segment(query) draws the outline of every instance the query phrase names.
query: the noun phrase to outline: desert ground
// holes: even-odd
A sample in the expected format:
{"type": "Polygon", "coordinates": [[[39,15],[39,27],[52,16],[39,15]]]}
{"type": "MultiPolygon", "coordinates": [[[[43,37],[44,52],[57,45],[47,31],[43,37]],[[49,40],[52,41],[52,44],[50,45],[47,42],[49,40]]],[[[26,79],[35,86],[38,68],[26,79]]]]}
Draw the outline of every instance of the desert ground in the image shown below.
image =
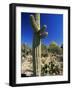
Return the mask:
{"type": "MultiPolygon", "coordinates": [[[[41,59],[41,76],[49,76],[52,75],[50,76],[59,75],[63,75],[63,55],[62,54],[58,54],[49,52],[48,51],[46,55],[42,55],[44,54],[42,52],[41,59]]],[[[26,51],[28,49],[28,53],[26,52],[22,52],[21,63],[21,74],[24,76],[33,76],[33,59],[32,55],[31,50],[27,48],[26,47],[26,51]]],[[[46,52],[45,50],[44,53],[46,52]]]]}

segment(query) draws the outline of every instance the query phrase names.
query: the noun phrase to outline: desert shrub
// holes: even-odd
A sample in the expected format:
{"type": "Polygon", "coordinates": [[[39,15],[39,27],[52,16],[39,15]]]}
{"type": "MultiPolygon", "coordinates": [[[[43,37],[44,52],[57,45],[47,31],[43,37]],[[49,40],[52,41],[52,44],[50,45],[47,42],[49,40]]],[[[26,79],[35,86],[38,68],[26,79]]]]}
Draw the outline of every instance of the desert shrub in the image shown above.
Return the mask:
{"type": "Polygon", "coordinates": [[[63,44],[61,44],[61,48],[63,49],[63,44]]]}
{"type": "Polygon", "coordinates": [[[47,70],[47,64],[45,64],[44,67],[41,68],[41,74],[42,76],[47,75],[48,71],[47,70]]]}
{"type": "Polygon", "coordinates": [[[42,44],[41,47],[41,52],[42,50],[41,56],[46,57],[48,56],[48,49],[46,45],[42,44]]]}
{"type": "Polygon", "coordinates": [[[60,69],[59,64],[54,61],[50,61],[49,63],[44,65],[41,69],[41,74],[42,76],[47,75],[60,75],[60,69]]]}
{"type": "Polygon", "coordinates": [[[54,42],[53,42],[49,45],[48,49],[48,53],[49,52],[56,54],[62,54],[62,49],[54,42]]]}
{"type": "Polygon", "coordinates": [[[41,56],[43,57],[47,57],[48,55],[48,53],[42,53],[41,56]]]}
{"type": "Polygon", "coordinates": [[[49,70],[49,74],[51,75],[55,74],[55,75],[59,74],[60,70],[59,67],[60,66],[51,61],[48,66],[49,70]]]}

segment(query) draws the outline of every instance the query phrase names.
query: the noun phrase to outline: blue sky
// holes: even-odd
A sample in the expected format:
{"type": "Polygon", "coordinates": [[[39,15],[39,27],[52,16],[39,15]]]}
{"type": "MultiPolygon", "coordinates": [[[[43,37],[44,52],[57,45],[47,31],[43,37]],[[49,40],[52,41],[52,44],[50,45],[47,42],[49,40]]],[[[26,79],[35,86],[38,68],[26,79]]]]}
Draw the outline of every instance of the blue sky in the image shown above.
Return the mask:
{"type": "MultiPolygon", "coordinates": [[[[42,25],[47,25],[47,29],[46,30],[48,33],[48,37],[45,38],[41,40],[43,44],[44,42],[45,45],[49,45],[50,43],[54,41],[60,46],[63,42],[63,15],[61,14],[40,14],[40,27],[44,26],[42,25]]],[[[34,13],[26,13],[22,12],[21,15],[21,43],[25,43],[31,47],[32,46],[33,34],[33,29],[30,22],[30,15],[34,13]]]]}

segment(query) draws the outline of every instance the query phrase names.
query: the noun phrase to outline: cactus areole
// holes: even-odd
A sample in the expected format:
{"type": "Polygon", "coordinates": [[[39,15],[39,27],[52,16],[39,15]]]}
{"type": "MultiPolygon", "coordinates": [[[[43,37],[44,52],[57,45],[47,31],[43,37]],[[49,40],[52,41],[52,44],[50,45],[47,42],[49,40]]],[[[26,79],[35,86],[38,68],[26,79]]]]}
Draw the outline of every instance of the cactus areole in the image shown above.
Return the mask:
{"type": "Polygon", "coordinates": [[[48,32],[45,32],[45,30],[47,27],[48,26],[44,25],[43,26],[40,30],[40,15],[41,14],[37,13],[34,15],[30,15],[31,24],[33,28],[34,32],[33,39],[33,46],[32,50],[33,58],[33,70],[34,76],[41,76],[41,39],[46,37],[48,34],[48,32]]]}

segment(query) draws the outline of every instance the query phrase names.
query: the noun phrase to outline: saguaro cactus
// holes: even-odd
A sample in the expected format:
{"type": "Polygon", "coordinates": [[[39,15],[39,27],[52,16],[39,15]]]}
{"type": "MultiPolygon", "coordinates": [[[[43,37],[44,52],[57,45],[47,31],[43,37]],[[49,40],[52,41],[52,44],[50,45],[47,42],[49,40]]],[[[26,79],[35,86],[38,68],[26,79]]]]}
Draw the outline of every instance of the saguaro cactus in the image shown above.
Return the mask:
{"type": "Polygon", "coordinates": [[[34,73],[34,76],[41,76],[41,38],[45,38],[43,37],[47,36],[47,34],[49,33],[45,32],[46,26],[45,24],[40,30],[40,15],[41,14],[37,13],[33,16],[34,15],[30,15],[31,21],[32,26],[34,30],[33,43],[33,51],[32,49],[33,53],[33,67],[34,71],[33,69],[34,73]],[[35,17],[34,18],[34,16],[35,16],[35,17]]]}

